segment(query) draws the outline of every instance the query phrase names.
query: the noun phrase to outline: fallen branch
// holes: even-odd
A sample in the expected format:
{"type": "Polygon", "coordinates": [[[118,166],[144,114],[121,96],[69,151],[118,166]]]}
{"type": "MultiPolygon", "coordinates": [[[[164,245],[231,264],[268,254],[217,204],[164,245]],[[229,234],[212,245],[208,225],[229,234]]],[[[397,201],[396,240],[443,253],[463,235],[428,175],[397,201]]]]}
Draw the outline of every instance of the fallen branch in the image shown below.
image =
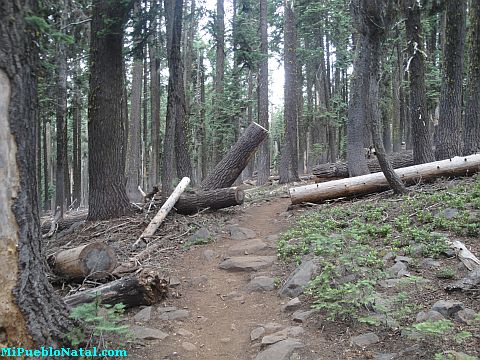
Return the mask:
{"type": "Polygon", "coordinates": [[[150,223],[144,231],[133,245],[136,246],[139,242],[148,237],[152,237],[155,232],[168,214],[175,204],[190,182],[190,180],[188,177],[184,177],[177,186],[173,192],[154,217],[150,223]]]}
{"type": "Polygon", "coordinates": [[[450,247],[454,249],[456,254],[462,263],[471,271],[475,269],[480,266],[480,261],[473,253],[469,251],[463,243],[459,241],[452,241],[454,242],[449,242],[450,247]]]}

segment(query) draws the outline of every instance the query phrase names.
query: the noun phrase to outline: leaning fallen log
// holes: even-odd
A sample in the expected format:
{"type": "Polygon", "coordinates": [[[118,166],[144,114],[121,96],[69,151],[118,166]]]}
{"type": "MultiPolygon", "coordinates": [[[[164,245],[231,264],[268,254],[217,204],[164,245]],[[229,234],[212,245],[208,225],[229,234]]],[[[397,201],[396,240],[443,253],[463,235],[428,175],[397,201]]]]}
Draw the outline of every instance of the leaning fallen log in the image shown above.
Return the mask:
{"type": "MultiPolygon", "coordinates": [[[[312,173],[318,177],[333,178],[348,177],[348,167],[347,163],[343,162],[338,162],[336,163],[329,163],[317,165],[313,168],[312,173]]],[[[411,166],[414,165],[413,158],[413,151],[401,151],[389,155],[388,158],[392,165],[394,169],[411,166]]],[[[380,172],[381,170],[377,158],[367,160],[367,165],[371,173],[380,172]]]]}
{"type": "Polygon", "coordinates": [[[68,296],[64,298],[65,303],[70,306],[74,306],[94,301],[98,298],[102,304],[108,304],[113,305],[121,303],[128,307],[133,307],[143,305],[151,305],[157,303],[162,299],[166,297],[168,292],[168,281],[160,276],[157,271],[144,269],[139,273],[110,282],[103,285],[68,296]]]}
{"type": "MultiPolygon", "coordinates": [[[[350,197],[382,191],[389,188],[388,182],[382,172],[377,173],[314,184],[289,189],[289,192],[292,204],[298,204],[304,202],[320,202],[341,197],[350,197]]],[[[408,184],[415,183],[422,180],[426,180],[444,176],[452,176],[471,175],[479,171],[480,167],[480,154],[476,154],[464,157],[457,157],[440,161],[396,169],[396,173],[400,176],[403,181],[408,184]]]]}
{"type": "Polygon", "coordinates": [[[176,211],[181,214],[187,215],[195,213],[207,208],[215,210],[242,204],[244,200],[244,192],[240,188],[235,187],[231,188],[227,188],[204,191],[198,191],[194,193],[185,193],[181,195],[175,206],[176,211]]]}
{"type": "Polygon", "coordinates": [[[223,158],[201,184],[201,188],[204,190],[210,190],[230,187],[242,172],[262,142],[267,138],[268,132],[265,128],[254,122],[253,121],[223,158]]]}
{"type": "Polygon", "coordinates": [[[57,275],[70,278],[83,278],[88,277],[92,279],[101,279],[111,274],[117,265],[116,255],[112,248],[100,242],[96,242],[70,249],[61,251],[48,257],[48,264],[57,275]]]}

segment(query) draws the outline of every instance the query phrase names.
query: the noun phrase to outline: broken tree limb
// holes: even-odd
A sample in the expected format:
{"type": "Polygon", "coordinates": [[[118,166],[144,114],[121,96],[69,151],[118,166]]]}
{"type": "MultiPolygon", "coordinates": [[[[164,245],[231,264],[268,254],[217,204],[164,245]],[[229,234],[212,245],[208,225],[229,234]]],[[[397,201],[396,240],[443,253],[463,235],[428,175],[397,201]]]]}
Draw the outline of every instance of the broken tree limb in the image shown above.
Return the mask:
{"type": "Polygon", "coordinates": [[[146,269],[136,274],[113,281],[100,286],[71,295],[64,298],[65,303],[70,306],[74,306],[94,301],[98,297],[102,304],[108,304],[113,305],[121,303],[128,307],[133,307],[143,305],[151,305],[157,303],[167,295],[168,291],[168,282],[159,276],[158,272],[146,269]]]}
{"type": "Polygon", "coordinates": [[[117,265],[116,255],[112,248],[102,243],[97,242],[70,249],[61,251],[49,257],[48,262],[53,271],[60,276],[65,276],[71,278],[83,278],[88,277],[94,279],[99,279],[104,278],[110,274],[114,270],[117,265]]]}
{"type": "Polygon", "coordinates": [[[175,204],[190,182],[190,180],[188,177],[184,177],[180,182],[172,193],[151,221],[139,238],[134,244],[135,247],[142,239],[152,237],[155,232],[168,214],[175,204]]]}
{"type": "MultiPolygon", "coordinates": [[[[315,203],[337,198],[342,197],[349,197],[368,194],[389,189],[388,183],[383,174],[381,172],[372,174],[320,183],[297,187],[288,189],[292,204],[298,204],[304,202],[310,202],[315,203]]],[[[396,172],[404,182],[408,184],[443,176],[450,176],[471,175],[479,171],[480,167],[480,154],[476,154],[464,157],[456,157],[449,159],[397,169],[396,172]]]]}
{"type": "Polygon", "coordinates": [[[200,191],[190,194],[183,193],[175,205],[175,208],[178,213],[186,215],[193,214],[207,208],[215,210],[242,204],[244,200],[244,191],[236,187],[231,188],[227,188],[205,191],[200,191]]]}
{"type": "Polygon", "coordinates": [[[202,190],[210,190],[230,187],[235,181],[247,165],[249,161],[262,142],[268,137],[268,131],[260,125],[254,122],[253,121],[219,163],[215,167],[209,175],[204,180],[201,185],[202,190]]]}
{"type": "MultiPolygon", "coordinates": [[[[329,163],[317,165],[313,168],[312,173],[318,177],[332,178],[333,177],[341,177],[345,178],[349,176],[348,171],[347,163],[343,162],[339,162],[335,163],[329,163]]],[[[402,151],[388,155],[388,158],[394,168],[395,169],[414,165],[413,158],[413,151],[402,151]]],[[[381,170],[377,158],[367,160],[367,165],[371,173],[380,172],[381,170]]]]}
{"type": "Polygon", "coordinates": [[[478,267],[480,267],[480,261],[473,253],[469,251],[463,243],[457,240],[456,241],[450,242],[449,241],[449,246],[454,249],[455,252],[461,262],[471,271],[478,267]]]}

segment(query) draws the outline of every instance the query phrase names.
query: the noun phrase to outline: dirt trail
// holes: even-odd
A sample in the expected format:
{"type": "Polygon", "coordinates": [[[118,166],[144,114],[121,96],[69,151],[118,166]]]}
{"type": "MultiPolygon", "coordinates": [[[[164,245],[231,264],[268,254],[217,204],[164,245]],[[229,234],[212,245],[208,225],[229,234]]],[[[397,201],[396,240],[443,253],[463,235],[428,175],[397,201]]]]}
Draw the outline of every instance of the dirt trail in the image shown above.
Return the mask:
{"type": "MultiPolygon", "coordinates": [[[[155,308],[151,319],[145,326],[157,328],[170,335],[161,341],[146,341],[145,347],[133,350],[128,357],[132,359],[203,359],[207,360],[224,359],[253,359],[262,349],[258,340],[253,343],[250,338],[250,332],[261,324],[276,323],[286,326],[299,326],[291,320],[291,313],[282,312],[282,306],[289,300],[279,298],[276,291],[246,293],[245,288],[254,275],[264,275],[274,278],[284,278],[283,266],[276,262],[268,268],[253,272],[233,272],[220,269],[219,264],[227,255],[228,249],[238,241],[232,240],[225,230],[215,238],[215,242],[208,245],[197,246],[184,253],[183,257],[176,262],[176,269],[171,269],[182,282],[176,290],[182,295],[179,299],[171,298],[155,308]],[[164,321],[157,318],[162,306],[172,306],[189,311],[189,317],[180,320],[164,321]],[[207,250],[215,251],[215,255],[210,259],[204,255],[207,250]]],[[[274,199],[274,200],[250,206],[233,219],[232,224],[253,230],[258,238],[268,243],[268,248],[254,255],[276,255],[274,235],[278,235],[289,226],[284,213],[289,203],[288,199],[274,199]]],[[[325,341],[317,329],[311,328],[297,338],[305,345],[303,349],[295,350],[293,358],[318,360],[343,358],[332,343],[325,341]]]]}

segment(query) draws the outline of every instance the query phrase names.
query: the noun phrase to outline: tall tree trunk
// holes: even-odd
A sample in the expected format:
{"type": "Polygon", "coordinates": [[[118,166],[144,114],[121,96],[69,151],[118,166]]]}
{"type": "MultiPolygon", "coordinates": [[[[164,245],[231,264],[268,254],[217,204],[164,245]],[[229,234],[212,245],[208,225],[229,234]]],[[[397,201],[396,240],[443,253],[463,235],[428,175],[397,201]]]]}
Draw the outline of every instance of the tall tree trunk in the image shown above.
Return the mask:
{"type": "Polygon", "coordinates": [[[279,173],[280,178],[279,183],[287,183],[299,180],[298,173],[297,129],[298,113],[296,90],[297,90],[296,81],[297,60],[296,53],[297,40],[296,33],[296,23],[292,0],[284,0],[285,15],[284,26],[284,65],[285,75],[284,98],[284,113],[285,133],[284,142],[282,146],[279,173]]]}
{"type": "MultiPolygon", "coordinates": [[[[65,202],[65,177],[67,164],[65,163],[66,155],[66,139],[65,137],[67,128],[66,125],[67,93],[67,61],[66,46],[64,42],[60,41],[57,46],[56,65],[56,85],[57,89],[56,100],[56,157],[55,208],[59,208],[60,216],[63,217],[65,202]]],[[[66,25],[66,19],[68,11],[66,8],[62,10],[60,24],[62,28],[66,25]]],[[[64,1],[62,6],[66,6],[66,1],[64,1]]]]}
{"type": "MultiPolygon", "coordinates": [[[[261,57],[259,65],[258,88],[257,94],[258,98],[258,123],[268,130],[269,126],[268,117],[269,119],[268,108],[269,104],[268,97],[268,34],[267,30],[268,26],[267,12],[267,0],[260,0],[260,51],[261,57]]],[[[258,157],[257,185],[263,185],[267,182],[270,175],[270,149],[269,140],[263,142],[259,150],[258,157]]]]}
{"type": "Polygon", "coordinates": [[[43,192],[44,190],[43,210],[50,210],[50,179],[51,181],[50,172],[51,167],[50,154],[50,123],[45,120],[43,124],[43,173],[44,187],[43,192]]]}
{"type": "MultiPolygon", "coordinates": [[[[401,149],[402,140],[401,117],[401,111],[400,113],[401,104],[400,91],[402,75],[402,69],[400,41],[399,40],[395,46],[395,57],[396,55],[395,63],[392,80],[392,97],[393,101],[392,132],[392,140],[393,152],[399,152],[401,149]]],[[[399,36],[398,32],[397,30],[396,37],[399,36]]]]}
{"type": "Polygon", "coordinates": [[[81,203],[81,181],[82,175],[81,162],[82,154],[81,147],[82,149],[81,132],[82,127],[81,124],[82,120],[81,113],[81,85],[79,63],[75,64],[74,83],[74,91],[72,103],[73,111],[72,110],[73,122],[73,187],[72,196],[74,202],[76,200],[75,207],[79,207],[81,203]]]}
{"type": "Polygon", "coordinates": [[[224,90],[225,42],[224,8],[224,0],[217,0],[216,4],[215,27],[216,50],[215,65],[214,90],[213,118],[215,123],[214,134],[214,141],[212,158],[213,166],[214,166],[222,159],[223,145],[223,140],[222,142],[224,122],[223,114],[221,110],[223,102],[224,90]]]}
{"type": "Polygon", "coordinates": [[[37,66],[36,40],[31,35],[38,32],[33,28],[27,28],[25,18],[36,11],[34,1],[20,0],[13,2],[6,0],[0,0],[0,95],[0,169],[7,174],[0,183],[0,259],[1,288],[0,293],[0,327],[2,334],[2,348],[38,348],[43,345],[58,348],[65,344],[65,336],[72,324],[68,316],[68,310],[62,301],[55,293],[46,276],[45,262],[41,249],[36,171],[35,156],[35,136],[38,124],[38,111],[35,70],[37,66]]]}
{"type": "Polygon", "coordinates": [[[148,133],[148,100],[149,96],[148,91],[148,65],[147,60],[145,55],[143,63],[143,97],[142,106],[143,110],[142,125],[142,149],[143,183],[143,188],[148,188],[150,182],[149,179],[149,175],[151,170],[151,166],[148,159],[150,158],[149,148],[148,133]]]}
{"type": "Polygon", "coordinates": [[[366,112],[365,105],[367,101],[367,93],[365,87],[368,83],[368,79],[364,74],[368,72],[368,68],[371,61],[366,36],[363,34],[359,34],[356,47],[356,56],[354,63],[353,77],[351,81],[350,99],[348,109],[347,134],[347,159],[349,176],[357,176],[369,173],[364,152],[364,130],[366,126],[366,112]]]}
{"type": "MultiPolygon", "coordinates": [[[[159,183],[159,167],[161,143],[160,138],[160,62],[161,62],[159,53],[160,49],[158,44],[157,23],[156,17],[153,23],[153,31],[149,46],[150,68],[150,83],[151,117],[151,146],[150,161],[149,184],[149,188],[151,188],[159,183]]],[[[153,5],[157,6],[157,1],[153,0],[153,5]]]]}
{"type": "Polygon", "coordinates": [[[456,156],[461,155],[463,151],[462,110],[462,95],[464,52],[465,32],[466,0],[461,0],[457,1],[445,1],[446,11],[445,40],[443,62],[443,72],[440,99],[440,109],[438,131],[435,155],[436,159],[440,160],[456,156]]]}
{"type": "Polygon", "coordinates": [[[419,164],[434,161],[433,145],[431,139],[427,103],[425,83],[425,51],[422,38],[423,38],[421,22],[421,4],[416,0],[404,0],[404,9],[406,20],[406,31],[409,57],[408,68],[408,73],[410,84],[410,119],[411,123],[414,163],[419,164]]]}
{"type": "Polygon", "coordinates": [[[123,29],[130,5],[94,0],[92,10],[90,61],[89,121],[88,125],[89,141],[89,207],[88,220],[97,220],[113,218],[129,213],[130,206],[125,189],[126,180],[125,173],[125,121],[124,100],[123,29]],[[109,18],[109,23],[104,21],[105,17],[109,18]]]}
{"type": "Polygon", "coordinates": [[[469,62],[467,74],[467,83],[465,101],[464,136],[464,154],[467,155],[480,151],[480,1],[472,1],[469,11],[470,20],[469,43],[469,62]]]}
{"type": "MultiPolygon", "coordinates": [[[[140,170],[141,166],[140,162],[141,128],[141,114],[142,92],[143,62],[143,49],[141,43],[141,33],[134,40],[132,78],[131,103],[131,111],[129,127],[129,133],[127,157],[127,177],[126,192],[128,197],[131,202],[140,202],[143,198],[138,190],[140,182],[140,170]]],[[[134,16],[139,22],[140,12],[140,4],[138,0],[134,3],[134,16]]]]}

